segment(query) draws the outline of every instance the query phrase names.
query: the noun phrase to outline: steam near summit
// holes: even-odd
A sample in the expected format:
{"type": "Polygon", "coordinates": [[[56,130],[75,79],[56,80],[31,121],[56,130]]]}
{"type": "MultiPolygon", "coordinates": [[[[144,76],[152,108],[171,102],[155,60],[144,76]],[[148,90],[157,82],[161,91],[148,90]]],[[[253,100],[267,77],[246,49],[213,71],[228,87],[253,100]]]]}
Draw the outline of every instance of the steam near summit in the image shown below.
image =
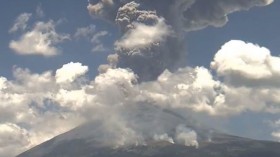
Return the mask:
{"type": "MultiPolygon", "coordinates": [[[[185,36],[190,32],[198,31],[207,27],[222,27],[228,23],[229,14],[240,11],[246,11],[254,7],[262,7],[271,4],[274,0],[122,0],[89,0],[87,7],[90,16],[95,20],[100,20],[116,27],[120,34],[113,43],[113,52],[107,55],[107,63],[98,66],[98,73],[93,79],[86,74],[91,71],[91,67],[76,61],[72,61],[52,70],[41,72],[34,72],[30,69],[14,66],[12,70],[12,77],[0,76],[0,156],[14,156],[39,144],[71,129],[76,128],[54,140],[54,144],[65,141],[82,139],[91,142],[98,143],[98,147],[104,146],[116,149],[131,146],[145,146],[154,142],[162,142],[194,148],[199,148],[202,141],[211,141],[216,120],[237,116],[246,112],[269,114],[274,115],[280,113],[280,69],[280,57],[272,54],[269,49],[256,44],[239,40],[231,40],[225,43],[217,52],[209,64],[210,68],[198,66],[190,66],[186,63],[187,51],[185,45],[185,36]]],[[[94,25],[78,28],[76,33],[69,34],[60,32],[59,26],[64,20],[43,22],[43,18],[31,25],[27,23],[46,16],[40,5],[36,10],[41,15],[36,17],[30,13],[24,13],[18,16],[8,32],[16,36],[19,32],[19,37],[11,41],[8,47],[18,55],[36,55],[47,58],[63,55],[62,50],[58,44],[76,39],[84,38],[96,46],[95,50],[106,50],[105,43],[102,38],[110,35],[110,31],[99,31],[94,25]],[[39,24],[44,29],[36,29],[39,24]]],[[[278,138],[280,125],[276,122],[272,124],[277,128],[272,135],[278,138]]]]}

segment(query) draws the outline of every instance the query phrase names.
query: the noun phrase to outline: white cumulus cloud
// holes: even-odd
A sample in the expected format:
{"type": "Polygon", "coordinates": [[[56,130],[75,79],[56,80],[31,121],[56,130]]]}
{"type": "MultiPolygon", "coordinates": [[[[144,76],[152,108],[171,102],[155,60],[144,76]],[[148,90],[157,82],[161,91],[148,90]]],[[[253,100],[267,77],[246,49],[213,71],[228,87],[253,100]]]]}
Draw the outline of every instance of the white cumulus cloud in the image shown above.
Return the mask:
{"type": "Polygon", "coordinates": [[[271,87],[280,86],[280,82],[278,81],[280,76],[280,57],[272,56],[268,48],[258,46],[251,43],[246,43],[243,41],[236,40],[232,40],[225,44],[217,53],[214,58],[214,60],[211,64],[212,69],[216,70],[218,75],[223,77],[229,83],[236,85],[243,86],[241,85],[250,86],[269,86],[271,87]]]}
{"type": "Polygon", "coordinates": [[[58,83],[69,83],[73,82],[76,78],[83,75],[88,71],[88,67],[86,66],[84,66],[80,63],[75,63],[71,62],[69,63],[64,65],[59,69],[56,71],[56,75],[55,75],[57,84],[58,83]]]}
{"type": "Polygon", "coordinates": [[[8,46],[18,54],[23,55],[40,55],[49,57],[50,56],[58,55],[61,51],[55,45],[67,39],[69,39],[69,35],[65,34],[61,34],[57,33],[55,27],[56,27],[54,21],[51,20],[47,22],[37,22],[33,28],[29,31],[25,32],[18,40],[12,40],[8,46]]]}
{"type": "Polygon", "coordinates": [[[117,49],[136,50],[141,49],[145,49],[151,47],[152,45],[156,45],[163,41],[166,37],[170,35],[172,31],[171,31],[169,27],[165,22],[163,18],[159,18],[156,24],[152,25],[147,25],[142,23],[138,23],[136,22],[131,25],[133,25],[133,29],[131,29],[127,32],[124,35],[120,40],[116,42],[117,49]]]}

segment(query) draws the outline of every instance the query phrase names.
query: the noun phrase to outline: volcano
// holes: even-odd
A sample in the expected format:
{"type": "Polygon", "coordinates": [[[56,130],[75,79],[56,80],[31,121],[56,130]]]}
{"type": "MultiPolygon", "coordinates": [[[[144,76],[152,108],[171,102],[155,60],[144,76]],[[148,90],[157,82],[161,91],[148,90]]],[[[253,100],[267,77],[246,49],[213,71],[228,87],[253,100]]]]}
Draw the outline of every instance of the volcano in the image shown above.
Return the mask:
{"type": "Polygon", "coordinates": [[[169,156],[178,157],[280,157],[280,143],[275,142],[255,140],[246,138],[229,135],[212,130],[196,130],[198,137],[199,147],[180,145],[165,141],[146,140],[145,145],[130,145],[118,147],[112,147],[101,144],[96,141],[92,124],[87,124],[73,129],[63,134],[57,136],[52,139],[41,144],[15,157],[171,157],[169,156]],[[211,138],[205,136],[206,134],[211,135],[211,138]]]}

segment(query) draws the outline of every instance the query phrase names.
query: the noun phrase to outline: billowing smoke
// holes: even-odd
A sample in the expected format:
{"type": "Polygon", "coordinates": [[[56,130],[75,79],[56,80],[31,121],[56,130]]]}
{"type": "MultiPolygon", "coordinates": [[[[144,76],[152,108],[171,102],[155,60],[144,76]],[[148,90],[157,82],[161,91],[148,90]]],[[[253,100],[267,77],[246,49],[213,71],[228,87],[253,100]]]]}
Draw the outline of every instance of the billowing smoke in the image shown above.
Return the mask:
{"type": "MultiPolygon", "coordinates": [[[[27,69],[14,68],[14,79],[10,80],[4,77],[0,77],[0,116],[1,122],[0,129],[1,143],[8,146],[0,150],[1,155],[9,154],[12,148],[16,153],[40,143],[81,124],[86,122],[85,126],[79,127],[74,135],[65,136],[68,138],[84,138],[108,146],[118,147],[130,145],[146,145],[151,139],[157,142],[166,142],[198,147],[201,140],[209,140],[209,131],[204,131],[203,122],[212,125],[214,119],[221,119],[245,112],[251,112],[280,113],[280,87],[275,84],[275,80],[280,78],[279,66],[280,62],[280,57],[272,56],[269,50],[263,47],[241,41],[230,41],[223,46],[215,56],[212,62],[212,70],[225,80],[223,82],[215,80],[209,69],[202,67],[189,67],[181,68],[174,72],[166,70],[154,81],[143,82],[139,83],[136,76],[131,69],[115,68],[109,68],[99,75],[94,80],[90,80],[85,76],[89,68],[81,63],[69,63],[54,71],[47,71],[40,74],[31,72],[27,69]],[[89,126],[86,124],[90,120],[89,126]],[[16,139],[12,137],[21,137],[16,139]]],[[[273,134],[274,137],[278,136],[278,126],[273,134]]]]}
{"type": "Polygon", "coordinates": [[[119,59],[118,66],[132,69],[139,77],[141,81],[156,79],[158,75],[162,73],[166,69],[173,71],[181,66],[185,66],[185,60],[186,54],[184,40],[185,32],[202,29],[208,26],[220,27],[226,24],[228,20],[227,14],[242,10],[247,10],[255,6],[262,6],[267,5],[273,2],[273,0],[213,0],[209,1],[201,0],[137,0],[100,0],[97,2],[93,2],[88,5],[88,10],[93,16],[115,23],[119,28],[121,30],[122,36],[115,44],[115,50],[119,59]]]}
{"type": "Polygon", "coordinates": [[[218,52],[211,63],[211,68],[223,82],[215,79],[210,70],[203,67],[192,67],[184,66],[184,58],[186,54],[184,47],[184,37],[187,32],[202,29],[208,26],[220,27],[227,23],[227,14],[241,10],[246,10],[255,6],[262,6],[270,4],[273,0],[134,0],[100,0],[89,3],[88,8],[91,15],[116,24],[120,30],[121,36],[115,43],[115,53],[108,56],[108,64],[99,67],[100,74],[92,81],[86,75],[90,68],[80,63],[69,63],[54,71],[47,71],[40,74],[34,73],[27,69],[13,68],[14,79],[10,80],[0,76],[0,137],[9,136],[9,138],[0,138],[0,145],[8,145],[5,149],[0,148],[0,156],[10,153],[12,149],[17,153],[26,148],[31,147],[90,120],[90,125],[77,128],[77,134],[66,137],[92,139],[101,144],[117,147],[129,145],[144,145],[152,141],[175,143],[198,148],[200,140],[208,139],[207,131],[203,131],[201,121],[217,117],[237,115],[245,111],[273,113],[280,113],[280,88],[279,83],[280,73],[279,69],[280,58],[271,55],[269,50],[260,46],[240,41],[231,41],[225,44],[218,52]]]}
{"type": "MultiPolygon", "coordinates": [[[[242,10],[247,10],[255,6],[264,6],[274,2],[270,0],[214,0],[210,1],[200,0],[116,0],[100,0],[98,1],[89,2],[88,9],[90,13],[93,17],[99,18],[117,25],[121,33],[120,37],[115,43],[115,54],[108,57],[108,65],[102,65],[98,70],[102,73],[94,80],[103,87],[105,82],[110,82],[110,88],[94,89],[99,91],[104,90],[114,96],[108,101],[100,103],[103,104],[110,104],[110,109],[112,103],[119,107],[113,108],[113,112],[119,116],[113,118],[114,124],[105,126],[114,126],[116,118],[122,125],[113,127],[121,129],[123,133],[118,132],[118,135],[127,135],[123,139],[130,140],[123,143],[130,143],[132,139],[138,143],[145,143],[145,139],[153,137],[154,139],[168,141],[172,143],[176,142],[185,145],[198,147],[197,136],[196,132],[183,125],[190,125],[193,129],[198,126],[192,122],[193,112],[205,112],[211,115],[234,114],[231,109],[226,106],[227,101],[225,97],[227,94],[231,95],[232,89],[228,90],[226,85],[214,80],[211,73],[206,69],[201,67],[177,69],[186,65],[184,62],[186,55],[184,37],[187,32],[202,29],[208,26],[220,27],[226,24],[228,20],[228,14],[242,10]],[[130,80],[130,83],[124,82],[115,82],[118,78],[106,78],[109,76],[118,75],[130,80]],[[122,68],[128,68],[129,70],[113,69],[117,67],[122,68]],[[179,111],[181,109],[185,110],[182,117],[179,111]],[[180,77],[187,79],[182,81],[180,77]],[[115,90],[121,88],[121,92],[115,90]],[[112,94],[117,91],[120,94],[112,94]],[[125,74],[129,71],[129,75],[125,74]],[[126,128],[129,130],[122,130],[126,128]]],[[[213,69],[218,66],[213,62],[213,69]]]]}

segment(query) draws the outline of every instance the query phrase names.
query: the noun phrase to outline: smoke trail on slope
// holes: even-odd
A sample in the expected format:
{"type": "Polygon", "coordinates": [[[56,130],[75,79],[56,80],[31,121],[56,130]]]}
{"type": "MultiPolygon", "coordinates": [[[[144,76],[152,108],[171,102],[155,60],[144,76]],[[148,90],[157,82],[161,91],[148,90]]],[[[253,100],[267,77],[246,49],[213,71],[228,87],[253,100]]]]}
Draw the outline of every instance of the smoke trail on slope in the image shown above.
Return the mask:
{"type": "Polygon", "coordinates": [[[201,67],[192,68],[188,67],[177,69],[178,66],[183,66],[182,61],[186,53],[184,49],[184,32],[198,30],[208,26],[220,27],[227,22],[227,14],[237,11],[270,4],[273,0],[148,0],[98,0],[88,5],[88,9],[92,15],[117,24],[120,29],[122,37],[114,43],[116,53],[108,56],[108,65],[100,66],[100,74],[93,80],[89,80],[84,76],[90,68],[80,63],[67,63],[55,72],[49,71],[40,74],[34,73],[27,69],[14,68],[14,81],[0,76],[0,121],[1,119],[0,134],[4,148],[0,150],[0,155],[18,152],[31,147],[81,124],[90,119],[95,124],[80,130],[70,138],[78,138],[82,136],[106,145],[120,146],[144,144],[150,139],[198,147],[199,141],[204,138],[208,139],[204,132],[199,132],[199,123],[195,122],[201,115],[212,124],[211,118],[221,116],[229,116],[241,113],[245,111],[276,113],[280,112],[279,106],[280,102],[279,98],[280,90],[278,82],[280,74],[279,68],[280,58],[271,55],[269,50],[258,46],[240,41],[231,41],[225,44],[215,57],[210,67],[220,76],[224,78],[224,82],[214,80],[212,74],[208,69],[201,67]],[[20,138],[5,138],[10,137],[22,137],[20,138]]]}

